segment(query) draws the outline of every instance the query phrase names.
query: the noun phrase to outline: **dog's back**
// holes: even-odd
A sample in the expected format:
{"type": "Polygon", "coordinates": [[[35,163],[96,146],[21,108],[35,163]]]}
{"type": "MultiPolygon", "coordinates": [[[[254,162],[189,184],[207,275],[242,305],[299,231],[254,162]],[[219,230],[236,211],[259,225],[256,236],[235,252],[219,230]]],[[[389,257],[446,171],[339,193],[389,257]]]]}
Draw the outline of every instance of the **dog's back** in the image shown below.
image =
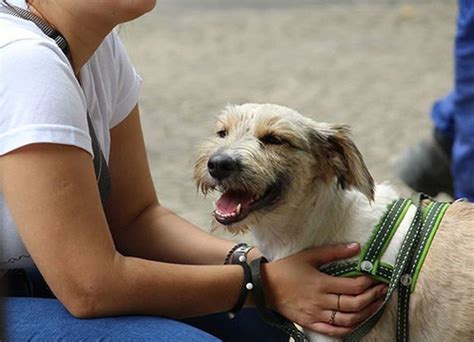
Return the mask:
{"type": "MultiPolygon", "coordinates": [[[[452,205],[447,211],[435,237],[420,273],[416,287],[410,299],[410,318],[409,335],[411,341],[473,341],[474,337],[474,262],[473,258],[474,236],[474,204],[458,202],[452,205]]],[[[397,305],[397,299],[395,295],[380,321],[363,341],[388,341],[395,337],[397,305]]]]}

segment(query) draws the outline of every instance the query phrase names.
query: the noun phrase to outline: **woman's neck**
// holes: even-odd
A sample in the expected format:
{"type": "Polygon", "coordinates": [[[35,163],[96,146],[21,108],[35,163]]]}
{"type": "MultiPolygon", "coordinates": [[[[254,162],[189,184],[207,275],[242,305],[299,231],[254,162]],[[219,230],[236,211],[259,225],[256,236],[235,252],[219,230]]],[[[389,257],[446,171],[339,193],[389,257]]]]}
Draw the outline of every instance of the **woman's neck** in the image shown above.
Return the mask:
{"type": "Polygon", "coordinates": [[[31,12],[44,20],[63,35],[68,43],[73,68],[76,75],[78,75],[82,67],[89,59],[105,38],[113,29],[119,23],[109,22],[104,22],[98,23],[81,16],[81,14],[74,11],[63,5],[61,1],[29,1],[29,8],[31,12]]]}

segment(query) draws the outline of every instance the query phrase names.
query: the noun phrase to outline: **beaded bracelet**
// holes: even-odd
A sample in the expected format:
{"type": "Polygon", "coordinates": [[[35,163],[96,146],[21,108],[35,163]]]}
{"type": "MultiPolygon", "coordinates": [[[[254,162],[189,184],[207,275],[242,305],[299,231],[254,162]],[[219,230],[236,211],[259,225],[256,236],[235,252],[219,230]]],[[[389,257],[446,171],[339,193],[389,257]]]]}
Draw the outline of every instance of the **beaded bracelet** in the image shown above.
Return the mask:
{"type": "Polygon", "coordinates": [[[254,247],[246,244],[237,248],[232,254],[230,260],[230,264],[236,264],[244,262],[247,262],[247,255],[254,247]]]}
{"type": "Polygon", "coordinates": [[[248,253],[253,247],[248,245],[247,243],[238,243],[231,248],[227,254],[224,260],[224,264],[238,264],[238,263],[246,261],[246,257],[248,253]]]}

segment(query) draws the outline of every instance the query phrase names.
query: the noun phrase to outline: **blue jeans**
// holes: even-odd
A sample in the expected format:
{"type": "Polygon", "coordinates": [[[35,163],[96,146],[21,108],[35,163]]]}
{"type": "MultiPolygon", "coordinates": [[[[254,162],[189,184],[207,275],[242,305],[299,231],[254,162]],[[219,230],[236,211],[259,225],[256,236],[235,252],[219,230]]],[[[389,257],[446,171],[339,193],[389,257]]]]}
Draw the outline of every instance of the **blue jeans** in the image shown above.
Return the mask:
{"type": "Polygon", "coordinates": [[[57,299],[31,298],[17,298],[11,297],[6,299],[4,303],[5,321],[5,335],[6,341],[137,341],[184,341],[188,342],[199,341],[217,341],[221,339],[225,341],[288,341],[288,337],[283,333],[266,325],[260,319],[254,309],[245,309],[233,320],[229,320],[225,314],[217,314],[179,321],[159,317],[143,316],[130,316],[89,319],[77,319],[70,315],[57,299]]]}
{"type": "Polygon", "coordinates": [[[459,12],[457,22],[457,30],[454,49],[454,63],[455,67],[454,88],[451,93],[434,104],[431,115],[435,125],[439,131],[453,139],[451,170],[453,177],[455,197],[460,198],[465,197],[474,203],[474,2],[470,0],[459,0],[459,12]]]}

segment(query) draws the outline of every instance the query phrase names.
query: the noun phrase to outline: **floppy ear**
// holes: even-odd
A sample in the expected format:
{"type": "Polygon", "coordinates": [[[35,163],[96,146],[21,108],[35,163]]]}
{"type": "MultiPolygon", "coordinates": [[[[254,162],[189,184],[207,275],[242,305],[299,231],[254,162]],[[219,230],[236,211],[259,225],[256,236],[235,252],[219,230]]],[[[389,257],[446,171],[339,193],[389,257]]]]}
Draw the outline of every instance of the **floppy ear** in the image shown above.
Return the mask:
{"type": "Polygon", "coordinates": [[[353,142],[350,138],[350,131],[348,127],[344,125],[323,125],[319,127],[315,125],[311,141],[314,157],[327,159],[328,165],[336,175],[338,184],[342,189],[351,188],[355,188],[366,196],[370,201],[374,199],[374,181],[367,168],[361,154],[353,142]]]}

